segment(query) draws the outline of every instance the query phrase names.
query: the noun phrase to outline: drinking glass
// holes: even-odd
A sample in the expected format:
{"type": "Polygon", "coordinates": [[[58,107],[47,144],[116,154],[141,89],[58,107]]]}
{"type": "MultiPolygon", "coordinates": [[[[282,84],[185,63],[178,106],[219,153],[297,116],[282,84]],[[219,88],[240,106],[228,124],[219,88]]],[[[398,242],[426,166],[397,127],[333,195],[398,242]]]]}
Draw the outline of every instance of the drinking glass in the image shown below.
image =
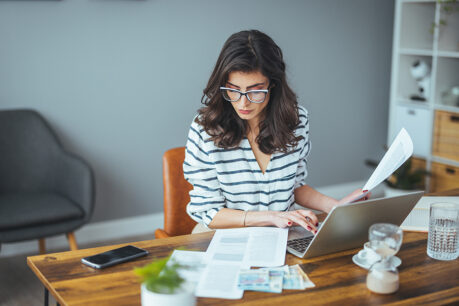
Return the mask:
{"type": "Polygon", "coordinates": [[[447,203],[441,202],[431,204],[430,209],[430,215],[427,250],[427,254],[432,258],[439,260],[455,260],[459,255],[459,245],[458,241],[459,225],[459,203],[447,203]]]}
{"type": "Polygon", "coordinates": [[[367,276],[367,286],[371,291],[382,294],[388,294],[397,291],[399,286],[399,275],[396,267],[391,264],[390,257],[395,255],[399,250],[401,246],[403,237],[403,231],[396,225],[385,223],[379,223],[371,226],[369,230],[369,235],[370,247],[381,256],[381,260],[372,265],[367,276]]]}

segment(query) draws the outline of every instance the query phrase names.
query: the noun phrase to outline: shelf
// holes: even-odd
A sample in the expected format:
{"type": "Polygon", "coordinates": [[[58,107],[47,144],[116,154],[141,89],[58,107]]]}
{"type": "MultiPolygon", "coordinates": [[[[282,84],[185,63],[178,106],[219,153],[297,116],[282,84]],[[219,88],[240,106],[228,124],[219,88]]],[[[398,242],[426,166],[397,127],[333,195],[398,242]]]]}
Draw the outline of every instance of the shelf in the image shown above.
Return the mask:
{"type": "Polygon", "coordinates": [[[435,20],[435,16],[436,2],[419,1],[414,2],[402,2],[401,9],[400,42],[400,48],[408,49],[433,50],[433,36],[431,33],[432,24],[435,20]]]}
{"type": "Polygon", "coordinates": [[[459,86],[459,61],[457,58],[443,57],[438,59],[436,80],[435,83],[435,95],[434,100],[435,104],[440,105],[444,105],[447,103],[442,103],[443,95],[450,91],[453,86],[459,86]]]}
{"type": "Polygon", "coordinates": [[[410,55],[427,56],[433,56],[433,51],[428,49],[417,49],[407,48],[403,48],[401,49],[400,49],[399,53],[403,55],[410,55]]]}
{"type": "MultiPolygon", "coordinates": [[[[400,55],[399,58],[398,73],[397,96],[409,100],[410,95],[420,94],[418,84],[411,74],[411,68],[413,64],[417,61],[421,61],[426,62],[431,71],[432,69],[432,57],[428,56],[416,55],[400,55]]],[[[431,96],[428,93],[427,97],[431,96]]]]}
{"type": "Polygon", "coordinates": [[[450,112],[459,113],[459,107],[443,105],[439,104],[435,104],[434,107],[435,110],[441,110],[450,112]]]}
{"type": "Polygon", "coordinates": [[[459,167],[459,161],[457,161],[440,157],[436,156],[432,156],[432,161],[435,162],[444,164],[449,165],[456,167],[459,167]]]}
{"type": "Polygon", "coordinates": [[[435,0],[404,0],[401,2],[406,3],[434,3],[437,1],[435,0]]]}
{"type": "MultiPolygon", "coordinates": [[[[459,113],[459,107],[453,88],[459,85],[459,3],[451,4],[445,4],[435,0],[396,0],[392,65],[392,78],[391,83],[389,125],[387,142],[389,145],[401,127],[405,127],[413,140],[413,155],[426,160],[426,166],[433,174],[437,166],[444,172],[446,168],[459,168],[459,159],[456,154],[458,140],[457,121],[453,120],[454,125],[447,120],[437,118],[456,117],[459,113]],[[430,67],[430,85],[429,79],[415,80],[412,75],[413,65],[419,60],[424,62],[430,67]],[[427,101],[418,101],[409,99],[414,95],[420,95],[420,90],[424,90],[427,101]],[[446,5],[453,6],[454,13],[448,14],[443,9],[446,5]]],[[[441,180],[441,173],[437,171],[436,176],[427,180],[427,188],[437,188],[446,183],[451,183],[448,176],[446,180],[441,180]]]]}
{"type": "Polygon", "coordinates": [[[426,101],[424,102],[411,100],[407,98],[406,98],[401,97],[397,98],[397,104],[400,105],[409,107],[413,107],[425,109],[430,109],[430,105],[428,101],[426,101]]]}
{"type": "Polygon", "coordinates": [[[459,52],[451,51],[438,51],[437,55],[440,57],[455,58],[459,58],[459,52]]]}
{"type": "Polygon", "coordinates": [[[448,3],[439,5],[441,8],[446,5],[452,8],[454,12],[449,14],[444,12],[442,8],[440,11],[440,19],[445,21],[446,25],[439,26],[438,37],[438,50],[447,51],[455,53],[459,52],[459,17],[458,19],[459,11],[459,3],[453,4],[448,3]]]}

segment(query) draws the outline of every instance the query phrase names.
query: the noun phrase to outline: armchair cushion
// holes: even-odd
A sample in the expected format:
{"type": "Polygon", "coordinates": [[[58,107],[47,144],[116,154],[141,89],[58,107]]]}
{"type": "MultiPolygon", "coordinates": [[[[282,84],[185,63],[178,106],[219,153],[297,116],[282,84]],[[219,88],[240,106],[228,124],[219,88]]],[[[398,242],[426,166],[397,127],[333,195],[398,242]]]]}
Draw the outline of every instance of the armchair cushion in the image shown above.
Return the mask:
{"type": "Polygon", "coordinates": [[[84,213],[80,207],[64,197],[53,193],[19,193],[15,194],[4,194],[0,195],[0,230],[4,230],[56,223],[63,221],[74,219],[79,219],[83,217],[84,213]]]}

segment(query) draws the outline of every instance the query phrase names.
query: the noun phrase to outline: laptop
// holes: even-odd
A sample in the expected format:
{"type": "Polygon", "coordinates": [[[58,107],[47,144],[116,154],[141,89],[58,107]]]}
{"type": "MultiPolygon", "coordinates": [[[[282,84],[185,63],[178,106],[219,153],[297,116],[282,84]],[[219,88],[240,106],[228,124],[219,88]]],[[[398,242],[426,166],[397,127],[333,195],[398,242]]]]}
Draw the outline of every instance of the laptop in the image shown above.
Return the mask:
{"type": "Polygon", "coordinates": [[[377,223],[391,223],[400,226],[425,192],[419,191],[398,196],[374,199],[341,205],[334,207],[323,222],[319,226],[318,233],[314,235],[300,226],[293,227],[289,231],[287,246],[287,251],[296,256],[302,258],[309,258],[354,248],[361,246],[368,240],[368,230],[371,225],[377,223]]]}

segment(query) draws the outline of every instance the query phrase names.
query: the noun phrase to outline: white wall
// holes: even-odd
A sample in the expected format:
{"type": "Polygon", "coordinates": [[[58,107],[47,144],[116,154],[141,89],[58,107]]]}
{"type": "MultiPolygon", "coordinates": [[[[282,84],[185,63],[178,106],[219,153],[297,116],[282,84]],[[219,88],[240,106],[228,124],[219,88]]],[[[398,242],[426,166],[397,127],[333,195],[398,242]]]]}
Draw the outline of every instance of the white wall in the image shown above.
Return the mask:
{"type": "Polygon", "coordinates": [[[93,222],[157,213],[162,210],[162,182],[161,155],[169,148],[184,145],[189,125],[199,105],[202,92],[223,43],[231,33],[244,29],[257,28],[271,35],[284,51],[290,82],[299,97],[300,103],[309,109],[311,117],[312,152],[309,165],[310,185],[319,186],[365,180],[372,171],[363,165],[364,158],[380,156],[386,138],[393,14],[393,1],[377,0],[266,1],[160,0],[131,1],[85,0],[65,0],[61,1],[0,1],[0,109],[25,107],[39,110],[50,122],[68,148],[82,156],[94,166],[97,182],[97,199],[93,222]]]}

